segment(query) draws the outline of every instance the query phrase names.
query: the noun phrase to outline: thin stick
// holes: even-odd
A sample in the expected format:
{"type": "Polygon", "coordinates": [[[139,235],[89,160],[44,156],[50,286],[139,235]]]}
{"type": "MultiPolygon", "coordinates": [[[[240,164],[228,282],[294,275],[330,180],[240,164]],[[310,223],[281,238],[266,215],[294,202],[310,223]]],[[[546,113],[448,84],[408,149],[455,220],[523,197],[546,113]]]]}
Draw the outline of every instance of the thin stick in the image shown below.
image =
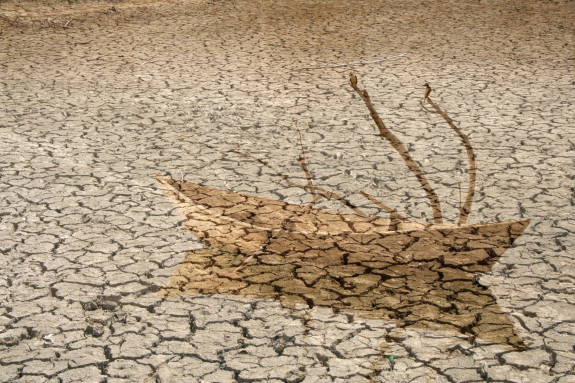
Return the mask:
{"type": "Polygon", "coordinates": [[[435,224],[436,223],[442,223],[442,219],[441,204],[438,196],[430,185],[421,169],[411,156],[408,151],[402,143],[385,125],[376,111],[366,90],[361,91],[357,85],[356,76],[352,75],[350,78],[351,87],[355,90],[366,105],[372,118],[376,124],[379,130],[379,135],[386,139],[401,156],[404,161],[420,183],[426,194],[430,202],[435,224]]]}
{"type": "Polygon", "coordinates": [[[303,143],[302,135],[300,130],[295,119],[293,121],[296,128],[299,134],[300,145],[301,149],[301,156],[299,157],[299,161],[302,168],[306,176],[307,181],[309,189],[310,189],[310,193],[315,197],[316,194],[313,185],[312,181],[311,176],[307,167],[305,156],[305,153],[303,143]]]}
{"type": "MultiPolygon", "coordinates": [[[[436,114],[440,114],[436,111],[434,111],[432,110],[427,108],[423,103],[422,101],[421,105],[424,110],[430,113],[436,114]]],[[[425,102],[425,99],[424,100],[425,102]]]]}
{"type": "Polygon", "coordinates": [[[462,199],[461,186],[461,182],[458,182],[459,198],[459,213],[461,217],[462,211],[462,199]]]}
{"type": "Polygon", "coordinates": [[[398,213],[396,209],[390,208],[364,191],[360,191],[360,194],[376,205],[396,218],[402,221],[406,221],[407,220],[405,217],[398,213]]]}
{"type": "Polygon", "coordinates": [[[369,216],[366,214],[350,202],[338,195],[323,188],[317,187],[315,187],[315,190],[321,192],[321,195],[329,199],[334,199],[338,201],[355,212],[357,214],[364,217],[365,217],[369,216]]]}
{"type": "Polygon", "coordinates": [[[426,83],[426,92],[421,105],[427,110],[423,104],[427,101],[434,109],[436,113],[440,114],[448,124],[456,133],[461,139],[466,149],[468,160],[468,188],[465,201],[463,205],[460,209],[457,224],[464,224],[467,220],[473,201],[476,184],[476,174],[477,170],[474,152],[469,138],[458,128],[454,124],[450,117],[443,111],[428,97],[431,92],[431,87],[426,83]]]}
{"type": "Polygon", "coordinates": [[[405,53],[394,56],[392,56],[380,59],[374,61],[360,62],[356,62],[340,64],[333,65],[319,66],[314,66],[298,68],[297,70],[319,69],[328,68],[335,68],[354,65],[360,65],[373,64],[385,61],[396,58],[403,57],[407,55],[406,53],[405,53]]]}
{"type": "Polygon", "coordinates": [[[311,209],[318,201],[325,197],[316,194],[311,202],[308,203],[304,209],[311,209]]]}

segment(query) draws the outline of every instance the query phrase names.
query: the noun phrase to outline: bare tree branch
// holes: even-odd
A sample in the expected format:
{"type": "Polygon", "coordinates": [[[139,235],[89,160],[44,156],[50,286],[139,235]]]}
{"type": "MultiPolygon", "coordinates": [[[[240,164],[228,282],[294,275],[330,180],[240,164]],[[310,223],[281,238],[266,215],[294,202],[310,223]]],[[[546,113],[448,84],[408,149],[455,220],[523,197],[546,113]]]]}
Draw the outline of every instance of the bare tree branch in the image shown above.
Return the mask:
{"type": "Polygon", "coordinates": [[[476,174],[477,170],[474,152],[469,138],[458,128],[454,124],[450,117],[435,104],[429,97],[432,88],[426,82],[426,92],[423,100],[421,104],[426,111],[440,114],[448,124],[456,133],[461,139],[466,149],[468,160],[468,188],[464,204],[459,206],[459,216],[457,222],[460,225],[466,223],[473,201],[476,184],[476,174]],[[434,108],[435,112],[431,111],[424,106],[425,101],[428,103],[434,108]]]}
{"type": "Polygon", "coordinates": [[[376,111],[366,90],[361,91],[357,85],[356,76],[352,74],[350,77],[350,84],[367,106],[371,116],[379,130],[379,136],[385,138],[401,156],[404,161],[420,183],[426,194],[430,202],[435,224],[436,223],[443,223],[441,208],[441,204],[439,198],[427,180],[424,174],[417,163],[413,159],[403,144],[385,125],[376,111]]]}
{"type": "Polygon", "coordinates": [[[298,132],[301,150],[301,155],[298,160],[299,160],[301,166],[305,174],[309,189],[311,194],[315,197],[316,194],[314,189],[313,184],[306,162],[302,136],[301,132],[295,120],[295,118],[293,121],[296,128],[298,132]]]}

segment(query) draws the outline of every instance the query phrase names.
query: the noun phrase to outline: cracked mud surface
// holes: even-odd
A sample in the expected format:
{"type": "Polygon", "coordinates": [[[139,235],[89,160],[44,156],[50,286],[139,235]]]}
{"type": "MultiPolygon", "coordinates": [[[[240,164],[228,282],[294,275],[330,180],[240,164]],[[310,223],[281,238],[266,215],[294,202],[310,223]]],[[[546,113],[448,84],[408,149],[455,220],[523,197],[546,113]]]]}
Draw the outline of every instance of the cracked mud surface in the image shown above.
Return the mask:
{"type": "MultiPolygon", "coordinates": [[[[26,382],[182,382],[386,382],[573,382],[575,364],[574,165],[575,158],[573,41],[575,2],[412,2],[248,1],[167,2],[134,10],[139,2],[93,2],[95,9],[76,11],[64,5],[54,15],[44,16],[28,2],[0,2],[0,126],[2,137],[0,164],[0,380],[26,382]],[[272,295],[265,291],[266,280],[251,279],[257,294],[233,295],[223,289],[177,284],[192,269],[242,264],[244,255],[211,251],[187,231],[172,204],[154,178],[154,174],[301,205],[311,200],[302,190],[287,186],[254,161],[199,146],[197,140],[222,150],[235,149],[238,143],[293,178],[306,183],[298,161],[299,149],[292,118],[302,129],[309,168],[315,184],[336,191],[370,214],[379,214],[356,191],[366,190],[414,221],[431,222],[431,213],[425,196],[395,151],[374,138],[375,129],[361,101],[349,86],[349,71],[356,72],[385,122],[405,143],[442,199],[445,221],[456,221],[459,183],[465,184],[465,150],[440,118],[423,112],[419,105],[427,81],[433,86],[433,98],[468,136],[475,147],[479,171],[470,224],[531,218],[528,228],[487,272],[453,287],[439,282],[434,275],[410,273],[393,280],[386,305],[368,312],[370,294],[358,294],[368,302],[355,301],[353,310],[323,300],[323,289],[305,286],[319,304],[287,299],[277,292],[294,287],[280,282],[272,295]],[[379,59],[403,53],[407,56],[370,65],[311,70],[299,68],[379,59]],[[394,296],[417,308],[398,318],[391,316],[399,310],[394,296]],[[435,300],[425,311],[418,294],[435,300]],[[491,313],[483,322],[474,320],[478,311],[491,313]],[[444,303],[452,293],[453,313],[444,303]]],[[[349,213],[338,204],[321,202],[318,207],[349,213]]],[[[342,282],[359,274],[340,268],[342,282]]],[[[273,270],[281,275],[292,271],[289,264],[273,270]]],[[[353,290],[374,282],[354,280],[353,290]]]]}

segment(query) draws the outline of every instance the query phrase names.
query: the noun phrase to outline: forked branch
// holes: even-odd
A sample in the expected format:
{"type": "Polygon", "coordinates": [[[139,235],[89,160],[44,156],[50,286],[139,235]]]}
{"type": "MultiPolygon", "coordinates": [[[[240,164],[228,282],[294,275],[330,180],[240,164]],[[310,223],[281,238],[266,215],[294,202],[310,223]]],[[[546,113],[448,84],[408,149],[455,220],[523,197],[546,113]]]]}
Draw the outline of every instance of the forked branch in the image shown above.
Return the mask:
{"type": "Polygon", "coordinates": [[[350,78],[351,86],[365,103],[369,111],[371,116],[379,130],[379,135],[387,140],[400,155],[408,167],[412,172],[420,183],[426,194],[430,202],[433,214],[434,222],[439,224],[443,222],[442,217],[441,206],[439,198],[427,180],[419,165],[415,162],[406,148],[402,143],[385,125],[374,107],[366,90],[361,91],[357,84],[357,76],[351,73],[350,78]]]}

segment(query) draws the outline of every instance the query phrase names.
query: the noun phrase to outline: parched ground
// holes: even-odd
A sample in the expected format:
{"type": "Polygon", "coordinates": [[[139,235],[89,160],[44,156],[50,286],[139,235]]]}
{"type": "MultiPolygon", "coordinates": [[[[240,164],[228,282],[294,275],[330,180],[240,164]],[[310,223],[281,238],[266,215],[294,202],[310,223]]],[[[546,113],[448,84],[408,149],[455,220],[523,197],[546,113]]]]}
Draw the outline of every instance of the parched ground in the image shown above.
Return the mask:
{"type": "MultiPolygon", "coordinates": [[[[302,0],[30,2],[0,0],[0,381],[37,382],[474,382],[575,382],[575,209],[575,98],[574,39],[575,1],[354,1],[302,0]],[[300,304],[288,305],[271,295],[208,294],[191,288],[172,289],[193,264],[213,257],[183,226],[173,206],[153,177],[157,174],[299,204],[309,202],[310,196],[284,183],[254,161],[223,152],[241,146],[305,184],[298,158],[300,151],[294,120],[302,131],[309,169],[315,184],[338,192],[362,207],[368,204],[357,192],[364,189],[415,220],[432,221],[426,196],[394,150],[380,141],[363,103],[349,85],[349,72],[355,72],[389,127],[403,140],[442,199],[445,220],[452,223],[457,217],[459,182],[466,188],[466,154],[458,139],[439,116],[424,112],[419,105],[427,82],[434,88],[431,96],[469,137],[475,148],[479,170],[470,223],[530,218],[530,226],[491,269],[474,280],[429,287],[418,278],[397,287],[392,313],[300,304]],[[442,316],[441,305],[413,303],[444,291],[457,293],[456,315],[475,318],[469,326],[454,325],[451,314],[442,316]],[[387,59],[378,63],[314,69],[304,68],[387,59]]],[[[321,205],[343,211],[340,205],[321,205]]]]}

